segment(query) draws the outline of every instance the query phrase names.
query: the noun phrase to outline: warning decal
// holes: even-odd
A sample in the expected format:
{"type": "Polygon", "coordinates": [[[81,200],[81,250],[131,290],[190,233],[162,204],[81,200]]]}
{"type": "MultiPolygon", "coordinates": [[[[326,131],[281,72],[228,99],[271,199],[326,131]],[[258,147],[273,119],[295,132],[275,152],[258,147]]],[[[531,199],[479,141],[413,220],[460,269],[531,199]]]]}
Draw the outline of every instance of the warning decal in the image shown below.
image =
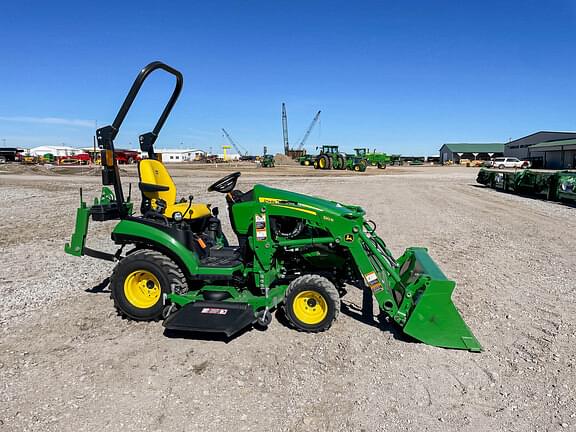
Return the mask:
{"type": "Polygon", "coordinates": [[[378,279],[375,272],[371,272],[366,274],[365,273],[365,278],[369,285],[373,284],[373,283],[378,281],[378,279]]]}
{"type": "Polygon", "coordinates": [[[264,215],[257,214],[256,213],[255,218],[256,239],[260,241],[263,241],[267,239],[266,218],[264,215]]]}
{"type": "Polygon", "coordinates": [[[371,290],[376,291],[378,291],[382,289],[382,285],[381,285],[375,272],[371,272],[364,275],[366,281],[371,290]]]}

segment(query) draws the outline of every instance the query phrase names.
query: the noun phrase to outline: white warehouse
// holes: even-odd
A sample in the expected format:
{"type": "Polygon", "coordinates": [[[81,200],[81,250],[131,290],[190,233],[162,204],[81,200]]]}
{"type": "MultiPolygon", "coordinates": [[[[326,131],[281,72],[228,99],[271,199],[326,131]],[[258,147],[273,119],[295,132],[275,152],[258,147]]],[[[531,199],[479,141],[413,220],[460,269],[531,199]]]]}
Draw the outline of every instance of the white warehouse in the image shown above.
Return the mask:
{"type": "Polygon", "coordinates": [[[85,153],[82,149],[74,148],[66,146],[41,146],[30,149],[30,154],[34,156],[43,156],[49,153],[56,157],[74,156],[78,154],[85,153]]]}
{"type": "Polygon", "coordinates": [[[161,155],[161,160],[166,163],[175,162],[175,163],[184,162],[188,162],[201,159],[205,157],[206,152],[198,149],[157,149],[156,152],[161,155]]]}

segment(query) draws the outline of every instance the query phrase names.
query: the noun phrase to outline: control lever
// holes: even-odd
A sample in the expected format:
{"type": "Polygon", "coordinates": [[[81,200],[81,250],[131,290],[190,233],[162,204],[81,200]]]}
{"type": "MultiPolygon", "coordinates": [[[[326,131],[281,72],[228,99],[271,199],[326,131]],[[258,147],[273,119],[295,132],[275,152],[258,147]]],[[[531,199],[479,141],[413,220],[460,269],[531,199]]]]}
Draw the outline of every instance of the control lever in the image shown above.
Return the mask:
{"type": "Polygon", "coordinates": [[[193,195],[189,195],[188,198],[189,203],[187,208],[183,215],[185,219],[192,205],[192,202],[194,197],[193,195]]]}

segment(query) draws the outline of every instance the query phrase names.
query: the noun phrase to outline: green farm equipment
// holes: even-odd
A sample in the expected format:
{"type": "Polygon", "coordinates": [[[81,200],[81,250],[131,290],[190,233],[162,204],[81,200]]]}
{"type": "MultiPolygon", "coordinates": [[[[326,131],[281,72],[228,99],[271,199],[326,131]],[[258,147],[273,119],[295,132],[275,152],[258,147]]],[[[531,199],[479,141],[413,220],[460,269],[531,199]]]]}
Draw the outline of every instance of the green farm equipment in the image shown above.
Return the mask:
{"type": "Polygon", "coordinates": [[[301,165],[305,166],[309,166],[313,165],[316,156],[307,154],[304,155],[297,158],[297,162],[301,165]]]}
{"type": "Polygon", "coordinates": [[[82,200],[77,212],[75,232],[64,250],[75,257],[84,255],[117,262],[110,280],[111,295],[118,313],[129,319],[146,321],[163,319],[168,330],[221,333],[230,336],[253,325],[265,327],[271,323],[273,311],[278,310],[292,327],[302,332],[320,332],[330,328],[340,311],[340,299],[348,286],[364,290],[366,302],[376,301],[383,315],[415,339],[434,346],[481,351],[481,347],[450,299],[456,284],[444,275],[424,248],[410,247],[398,258],[394,258],[384,241],[377,235],[375,223],[367,219],[361,207],[259,185],[245,192],[236,188],[240,172],[227,175],[210,186],[207,190],[225,194],[232,229],[238,245],[230,245],[222,231],[217,208],[193,202],[193,197],[177,201],[176,187],[166,168],[155,156],[154,143],[182,88],[183,78],[180,72],[160,62],[153,62],[141,70],[112,125],[97,129],[98,144],[101,151],[103,193],[89,206],[82,200]],[[145,79],[158,68],[176,76],[175,88],[153,131],[140,136],[140,149],[149,156],[138,163],[139,187],[142,198],[139,214],[134,209],[130,194],[125,197],[114,152],[114,140],[126,115],[145,79]],[[119,249],[112,254],[85,247],[90,217],[94,221],[118,221],[110,235],[119,249]]]}
{"type": "Polygon", "coordinates": [[[339,146],[333,145],[323,145],[318,156],[316,156],[313,165],[315,169],[320,169],[327,170],[331,169],[342,170],[352,170],[358,172],[364,172],[368,164],[364,158],[353,155],[347,155],[344,153],[339,151],[339,146]]]}
{"type": "Polygon", "coordinates": [[[275,166],[275,160],[274,156],[269,154],[264,154],[260,159],[260,164],[262,168],[274,168],[275,166]]]}
{"type": "Polygon", "coordinates": [[[371,152],[366,148],[354,148],[355,153],[355,157],[363,159],[371,166],[376,166],[381,169],[384,169],[393,162],[391,157],[385,153],[380,153],[375,151],[371,152]]]}
{"type": "Polygon", "coordinates": [[[339,151],[339,147],[334,145],[322,145],[319,156],[318,154],[313,162],[314,168],[318,169],[327,170],[331,169],[342,170],[346,169],[346,155],[340,152],[339,151]]]}
{"type": "Polygon", "coordinates": [[[556,201],[565,201],[576,202],[576,171],[567,171],[533,170],[529,169],[515,170],[490,169],[482,168],[479,172],[477,178],[477,182],[498,190],[520,194],[530,195],[549,200],[556,201]]]}

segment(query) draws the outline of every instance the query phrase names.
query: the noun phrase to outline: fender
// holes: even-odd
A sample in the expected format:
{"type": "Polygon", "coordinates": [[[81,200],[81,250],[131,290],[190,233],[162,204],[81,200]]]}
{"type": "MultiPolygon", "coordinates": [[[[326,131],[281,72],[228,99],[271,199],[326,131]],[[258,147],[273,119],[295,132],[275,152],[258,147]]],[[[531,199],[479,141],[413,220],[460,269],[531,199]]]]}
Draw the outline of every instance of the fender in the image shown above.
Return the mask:
{"type": "Polygon", "coordinates": [[[190,275],[197,274],[199,267],[199,260],[197,255],[186,247],[172,236],[158,228],[138,222],[132,220],[124,219],[117,224],[112,233],[112,239],[117,243],[135,243],[148,245],[166,254],[179,263],[186,271],[190,275]]]}

